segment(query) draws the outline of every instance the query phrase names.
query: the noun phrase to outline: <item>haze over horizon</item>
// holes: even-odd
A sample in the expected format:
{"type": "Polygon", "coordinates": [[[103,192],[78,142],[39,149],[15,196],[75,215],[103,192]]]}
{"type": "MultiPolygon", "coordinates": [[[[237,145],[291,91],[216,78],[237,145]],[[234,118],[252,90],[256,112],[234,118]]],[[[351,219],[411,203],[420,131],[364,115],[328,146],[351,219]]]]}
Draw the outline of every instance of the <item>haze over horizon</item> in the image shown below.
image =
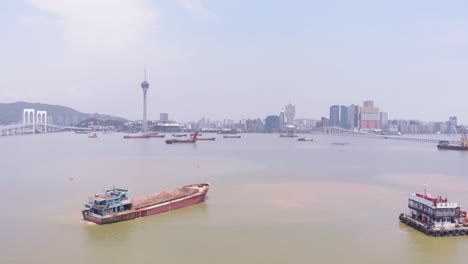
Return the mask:
{"type": "Polygon", "coordinates": [[[135,0],[21,0],[0,2],[0,56],[0,102],[25,101],[64,105],[83,112],[109,114],[131,119],[141,119],[143,69],[146,65],[150,87],[148,93],[148,119],[159,119],[159,112],[168,112],[171,118],[180,121],[198,120],[202,117],[221,119],[263,118],[270,114],[276,114],[289,102],[296,104],[296,118],[318,118],[328,116],[329,106],[335,104],[345,105],[358,104],[370,99],[393,119],[418,119],[426,121],[445,121],[452,115],[458,116],[459,123],[468,122],[468,75],[468,2],[459,0],[447,2],[414,0],[374,1],[237,1],[167,0],[163,1],[135,0]]]}

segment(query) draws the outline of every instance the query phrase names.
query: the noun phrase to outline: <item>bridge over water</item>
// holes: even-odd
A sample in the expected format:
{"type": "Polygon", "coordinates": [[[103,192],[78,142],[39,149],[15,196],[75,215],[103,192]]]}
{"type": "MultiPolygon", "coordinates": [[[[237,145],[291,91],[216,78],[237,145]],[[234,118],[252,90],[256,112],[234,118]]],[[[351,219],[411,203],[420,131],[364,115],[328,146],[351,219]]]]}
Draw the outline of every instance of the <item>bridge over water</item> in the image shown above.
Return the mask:
{"type": "MultiPolygon", "coordinates": [[[[334,127],[324,128],[324,132],[331,135],[342,135],[357,136],[374,138],[381,139],[393,140],[408,141],[421,142],[428,143],[432,143],[436,144],[445,139],[424,138],[422,137],[412,137],[392,135],[384,135],[367,132],[350,130],[341,128],[334,127]]],[[[461,144],[461,141],[457,140],[445,140],[452,144],[461,144]]]]}
{"type": "Polygon", "coordinates": [[[37,124],[27,123],[19,123],[10,125],[0,126],[0,136],[16,135],[27,134],[34,134],[38,132],[41,133],[48,133],[68,131],[86,130],[90,130],[92,129],[69,126],[62,126],[50,124],[43,124],[35,123],[37,124]]]}

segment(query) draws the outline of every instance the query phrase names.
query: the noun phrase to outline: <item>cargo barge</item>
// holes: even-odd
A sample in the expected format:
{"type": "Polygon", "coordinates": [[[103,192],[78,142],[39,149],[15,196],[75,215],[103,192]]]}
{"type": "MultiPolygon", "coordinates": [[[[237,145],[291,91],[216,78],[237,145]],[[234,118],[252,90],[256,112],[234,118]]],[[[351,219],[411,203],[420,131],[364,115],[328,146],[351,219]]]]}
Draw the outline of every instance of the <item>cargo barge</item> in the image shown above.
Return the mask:
{"type": "Polygon", "coordinates": [[[209,183],[199,183],[185,186],[168,191],[136,198],[130,200],[127,195],[129,190],[117,188],[107,189],[104,194],[95,196],[89,198],[89,202],[85,206],[86,210],[82,210],[83,219],[90,222],[98,224],[106,224],[129,220],[137,218],[156,214],[169,211],[203,202],[210,187],[209,183]]]}
{"type": "Polygon", "coordinates": [[[239,135],[224,135],[223,138],[234,138],[238,139],[242,137],[239,135]]]}
{"type": "Polygon", "coordinates": [[[195,139],[198,141],[202,140],[200,141],[213,141],[217,138],[212,137],[214,138],[199,138],[195,139]]]}
{"type": "Polygon", "coordinates": [[[141,135],[133,136],[127,135],[122,138],[127,139],[137,139],[150,138],[150,135],[141,135]]]}
{"type": "Polygon", "coordinates": [[[423,193],[411,193],[408,200],[409,214],[400,213],[399,217],[399,221],[424,233],[429,236],[439,237],[450,236],[468,235],[468,231],[467,212],[460,209],[456,202],[448,202],[448,198],[443,198],[440,196],[434,197],[426,193],[426,191],[423,193]]]}

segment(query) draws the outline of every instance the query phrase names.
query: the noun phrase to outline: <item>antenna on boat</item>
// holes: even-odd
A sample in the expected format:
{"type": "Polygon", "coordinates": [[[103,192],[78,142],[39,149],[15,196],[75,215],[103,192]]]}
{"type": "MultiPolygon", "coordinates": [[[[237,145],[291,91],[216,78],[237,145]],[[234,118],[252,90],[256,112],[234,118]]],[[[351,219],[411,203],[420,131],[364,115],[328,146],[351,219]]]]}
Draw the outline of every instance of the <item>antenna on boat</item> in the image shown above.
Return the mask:
{"type": "Polygon", "coordinates": [[[424,195],[428,194],[427,193],[427,189],[426,191],[427,187],[427,185],[428,184],[424,183],[424,195]]]}

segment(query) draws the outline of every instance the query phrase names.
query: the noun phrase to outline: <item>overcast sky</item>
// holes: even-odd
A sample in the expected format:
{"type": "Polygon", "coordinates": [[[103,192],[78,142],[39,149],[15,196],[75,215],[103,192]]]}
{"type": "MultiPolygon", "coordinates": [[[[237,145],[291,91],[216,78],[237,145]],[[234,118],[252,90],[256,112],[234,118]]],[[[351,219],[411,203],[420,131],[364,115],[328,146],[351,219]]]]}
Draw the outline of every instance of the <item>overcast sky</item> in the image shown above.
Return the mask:
{"type": "Polygon", "coordinates": [[[432,120],[447,120],[449,115],[458,115],[459,120],[468,122],[468,0],[391,0],[387,1],[365,0],[320,1],[250,0],[159,0],[1,0],[0,7],[0,102],[30,101],[68,106],[83,112],[112,114],[132,119],[142,118],[142,92],[140,87],[145,64],[150,85],[148,93],[148,111],[150,119],[159,119],[159,112],[168,112],[171,118],[180,121],[197,120],[202,117],[217,119],[263,118],[269,114],[276,114],[289,102],[296,104],[296,118],[319,118],[327,115],[331,104],[360,104],[370,98],[393,118],[432,120]]]}

